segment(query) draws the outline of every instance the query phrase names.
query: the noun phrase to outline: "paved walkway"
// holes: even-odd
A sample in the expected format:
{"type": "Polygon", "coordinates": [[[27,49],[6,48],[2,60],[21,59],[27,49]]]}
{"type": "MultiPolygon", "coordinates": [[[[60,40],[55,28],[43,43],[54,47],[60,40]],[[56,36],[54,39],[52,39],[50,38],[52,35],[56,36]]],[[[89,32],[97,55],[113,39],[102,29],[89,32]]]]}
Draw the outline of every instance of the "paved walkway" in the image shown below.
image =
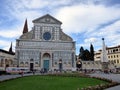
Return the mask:
{"type": "Polygon", "coordinates": [[[96,73],[94,74],[90,74],[90,76],[102,77],[105,78],[110,79],[116,82],[119,82],[120,84],[120,74],[110,74],[98,73],[99,74],[96,73]]]}
{"type": "Polygon", "coordinates": [[[104,90],[120,90],[120,85],[118,86],[117,86],[106,89],[104,90]]]}
{"type": "Polygon", "coordinates": [[[9,80],[9,79],[21,77],[21,75],[1,75],[0,77],[0,81],[9,80]]]}
{"type": "MultiPolygon", "coordinates": [[[[100,77],[105,78],[112,80],[116,82],[119,82],[120,84],[120,74],[110,74],[98,73],[99,74],[96,73],[94,74],[90,74],[90,76],[100,77]]],[[[106,89],[104,90],[120,90],[120,85],[106,89]]]]}
{"type": "MultiPolygon", "coordinates": [[[[0,81],[8,80],[14,78],[23,77],[21,76],[23,75],[1,75],[0,77],[0,81]]],[[[31,73],[29,74],[24,74],[23,76],[27,76],[34,75],[31,73]]]]}

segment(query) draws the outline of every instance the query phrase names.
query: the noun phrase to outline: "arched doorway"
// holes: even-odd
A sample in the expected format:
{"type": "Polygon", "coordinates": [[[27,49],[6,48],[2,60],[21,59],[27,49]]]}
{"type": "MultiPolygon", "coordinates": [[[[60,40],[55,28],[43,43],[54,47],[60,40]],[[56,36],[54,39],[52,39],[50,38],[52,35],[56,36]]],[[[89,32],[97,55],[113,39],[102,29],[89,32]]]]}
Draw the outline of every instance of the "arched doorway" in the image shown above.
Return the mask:
{"type": "Polygon", "coordinates": [[[62,69],[62,59],[60,59],[59,62],[59,70],[61,73],[62,69]]]}
{"type": "Polygon", "coordinates": [[[80,70],[82,67],[82,63],[79,59],[76,63],[77,71],[81,71],[80,70]]]}
{"type": "Polygon", "coordinates": [[[30,59],[30,71],[33,71],[34,69],[34,60],[32,59],[30,59]]]}
{"type": "Polygon", "coordinates": [[[47,72],[49,70],[50,66],[50,54],[49,53],[45,53],[44,55],[43,53],[43,67],[47,72]]]}

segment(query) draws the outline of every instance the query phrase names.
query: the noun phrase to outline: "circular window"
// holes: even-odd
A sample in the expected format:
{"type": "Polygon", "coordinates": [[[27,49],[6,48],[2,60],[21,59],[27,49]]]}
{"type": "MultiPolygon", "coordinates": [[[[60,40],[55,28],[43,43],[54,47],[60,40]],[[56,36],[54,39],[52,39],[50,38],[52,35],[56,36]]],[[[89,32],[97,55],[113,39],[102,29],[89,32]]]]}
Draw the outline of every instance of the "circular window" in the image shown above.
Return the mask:
{"type": "Polygon", "coordinates": [[[50,40],[51,39],[51,35],[50,32],[46,32],[43,34],[43,38],[46,40],[50,40]]]}

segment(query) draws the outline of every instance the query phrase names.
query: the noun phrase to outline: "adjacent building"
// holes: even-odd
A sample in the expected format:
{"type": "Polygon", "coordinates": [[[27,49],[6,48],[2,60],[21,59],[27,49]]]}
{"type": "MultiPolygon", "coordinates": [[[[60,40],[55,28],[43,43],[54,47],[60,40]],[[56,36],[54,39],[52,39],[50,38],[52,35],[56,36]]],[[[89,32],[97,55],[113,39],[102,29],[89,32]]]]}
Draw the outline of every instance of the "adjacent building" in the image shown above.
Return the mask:
{"type": "MultiPolygon", "coordinates": [[[[111,62],[112,66],[112,67],[116,68],[120,68],[120,45],[112,47],[107,47],[106,49],[107,53],[107,57],[110,64],[111,62]]],[[[97,50],[99,51],[95,52],[95,61],[100,61],[101,59],[101,54],[102,50],[97,50]]]]}
{"type": "Polygon", "coordinates": [[[16,66],[15,59],[15,54],[12,50],[12,43],[9,50],[10,51],[8,51],[1,49],[0,50],[0,69],[5,70],[6,67],[12,67],[16,66]]]}
{"type": "Polygon", "coordinates": [[[71,37],[64,33],[61,27],[62,22],[51,16],[51,15],[48,14],[34,20],[33,21],[33,28],[29,32],[27,24],[27,19],[25,22],[23,30],[23,34],[16,40],[16,50],[15,48],[16,53],[15,57],[17,61],[17,65],[20,67],[23,67],[28,68],[31,70],[36,69],[40,70],[40,69],[44,68],[48,70],[53,70],[57,69],[70,70],[75,67],[76,64],[75,59],[75,42],[71,37]]]}

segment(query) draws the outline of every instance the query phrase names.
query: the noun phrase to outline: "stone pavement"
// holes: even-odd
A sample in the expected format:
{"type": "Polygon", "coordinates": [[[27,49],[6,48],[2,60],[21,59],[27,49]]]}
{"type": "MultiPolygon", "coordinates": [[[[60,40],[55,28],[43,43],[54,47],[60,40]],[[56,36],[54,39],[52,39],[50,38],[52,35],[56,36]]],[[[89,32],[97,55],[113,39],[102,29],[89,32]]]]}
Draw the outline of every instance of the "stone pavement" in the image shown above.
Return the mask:
{"type": "Polygon", "coordinates": [[[0,81],[9,80],[9,79],[21,77],[21,75],[1,75],[0,77],[0,81]]]}
{"type": "MultiPolygon", "coordinates": [[[[88,74],[91,76],[100,77],[109,79],[115,81],[115,82],[119,82],[120,84],[120,74],[108,74],[100,73],[97,73],[93,74],[88,74]]],[[[120,85],[106,89],[104,90],[120,90],[120,85]]]]}
{"type": "Polygon", "coordinates": [[[106,89],[104,90],[120,90],[120,85],[118,86],[117,86],[106,89]]]}
{"type": "MultiPolygon", "coordinates": [[[[14,78],[23,77],[21,76],[23,75],[1,75],[0,77],[0,81],[8,80],[14,78]]],[[[23,76],[27,76],[34,75],[31,73],[29,74],[24,74],[23,76]]]]}

